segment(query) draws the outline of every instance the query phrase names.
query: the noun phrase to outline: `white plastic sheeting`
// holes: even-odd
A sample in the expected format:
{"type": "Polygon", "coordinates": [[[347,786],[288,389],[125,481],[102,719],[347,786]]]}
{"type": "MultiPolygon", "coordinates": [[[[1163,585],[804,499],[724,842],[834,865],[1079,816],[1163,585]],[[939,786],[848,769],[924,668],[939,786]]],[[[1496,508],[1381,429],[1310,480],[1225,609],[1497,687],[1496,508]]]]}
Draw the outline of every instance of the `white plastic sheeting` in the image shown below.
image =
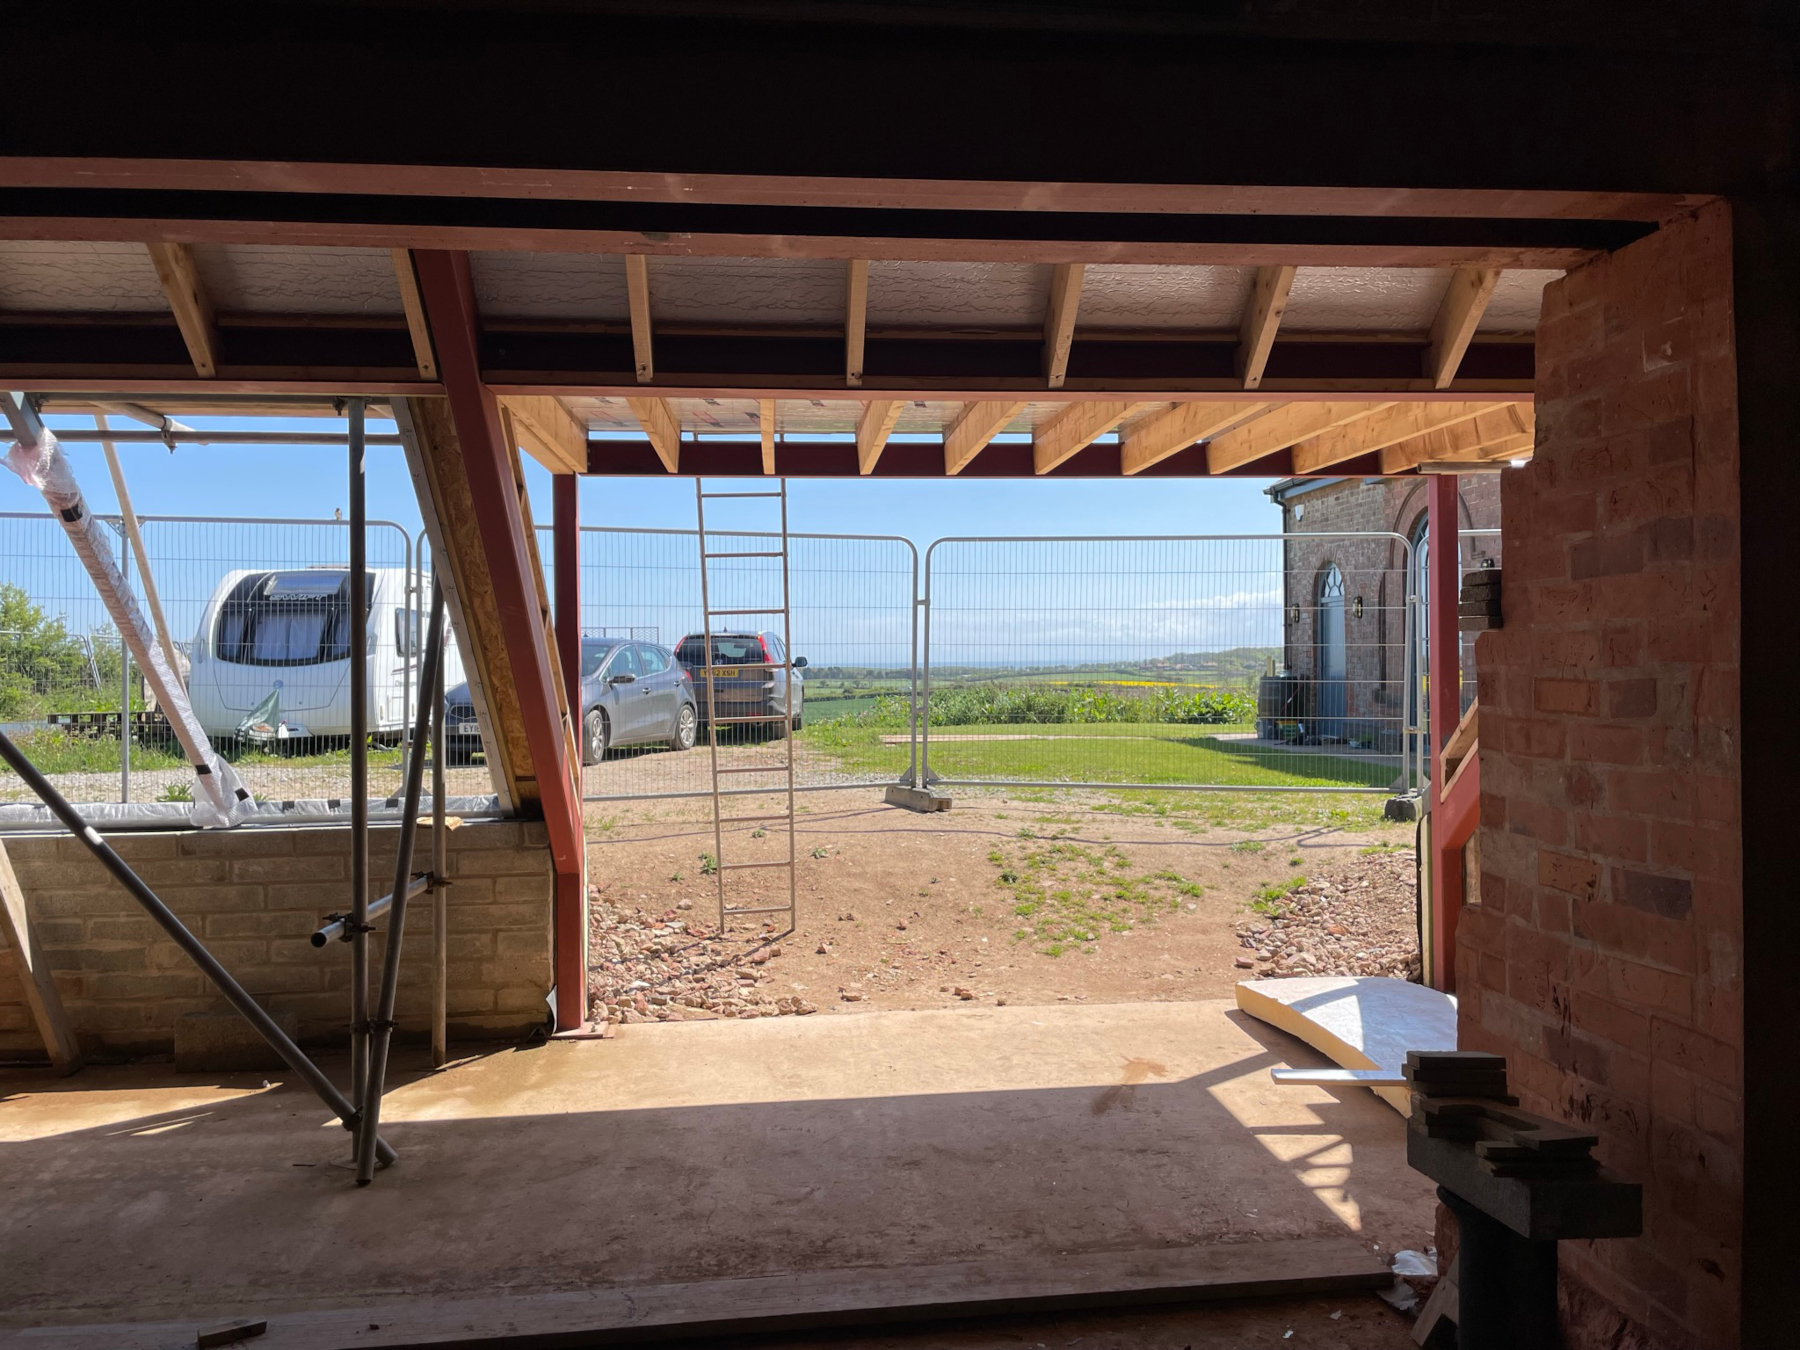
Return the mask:
{"type": "MultiPolygon", "coordinates": [[[[113,540],[90,512],[66,458],[60,451],[53,432],[45,428],[35,445],[18,439],[6,457],[7,466],[28,484],[39,489],[58,518],[139,667],[195,773],[193,799],[187,815],[191,824],[203,828],[225,828],[248,816],[256,804],[230,765],[217,756],[192,712],[183,687],[168,664],[147,619],[113,560],[113,540]]],[[[129,734],[129,710],[121,710],[121,734],[129,734]]]]}

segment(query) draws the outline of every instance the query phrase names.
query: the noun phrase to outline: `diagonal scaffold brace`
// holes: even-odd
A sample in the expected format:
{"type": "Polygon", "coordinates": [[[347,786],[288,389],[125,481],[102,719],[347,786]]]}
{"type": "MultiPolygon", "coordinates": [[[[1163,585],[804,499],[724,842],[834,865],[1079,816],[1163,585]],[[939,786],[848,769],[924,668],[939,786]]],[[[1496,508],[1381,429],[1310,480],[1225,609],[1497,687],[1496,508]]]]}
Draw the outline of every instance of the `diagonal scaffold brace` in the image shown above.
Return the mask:
{"type": "MultiPolygon", "coordinates": [[[[197,938],[28,759],[4,732],[0,732],[0,757],[9,766],[188,956],[234,1007],[337,1116],[347,1129],[357,1131],[362,1121],[358,1110],[197,938]]],[[[367,1146],[384,1167],[397,1159],[394,1149],[369,1131],[367,1146]]]]}
{"type": "MultiPolygon", "coordinates": [[[[408,758],[399,838],[396,852],[394,882],[388,907],[388,928],[375,1013],[369,1020],[368,1057],[356,1139],[356,1181],[359,1186],[370,1184],[376,1167],[380,1113],[392,1034],[408,898],[415,890],[411,874],[423,784],[424,748],[434,722],[431,701],[421,697],[415,717],[411,753],[408,758]]],[[[442,589],[434,576],[428,630],[419,686],[422,690],[436,689],[445,645],[445,603],[442,589]]],[[[440,793],[434,795],[434,834],[441,840],[443,829],[443,801],[440,793]]],[[[432,759],[442,760],[442,744],[431,742],[432,759]]]]}

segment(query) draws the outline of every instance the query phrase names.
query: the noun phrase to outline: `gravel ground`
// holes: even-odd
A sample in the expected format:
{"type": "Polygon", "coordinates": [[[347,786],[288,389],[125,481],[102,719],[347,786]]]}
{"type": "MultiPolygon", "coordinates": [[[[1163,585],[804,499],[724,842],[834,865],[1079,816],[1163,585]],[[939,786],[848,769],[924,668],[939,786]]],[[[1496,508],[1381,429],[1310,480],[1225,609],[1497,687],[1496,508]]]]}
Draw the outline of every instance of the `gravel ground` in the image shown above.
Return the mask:
{"type": "MultiPolygon", "coordinates": [[[[797,823],[798,925],[793,933],[737,921],[723,940],[717,934],[712,828],[702,803],[660,803],[654,819],[595,826],[590,843],[590,968],[596,1015],[623,1022],[873,1011],[1009,1003],[1176,1001],[1229,997],[1237,981],[1260,973],[1239,925],[1270,927],[1274,902],[1308,912],[1317,878],[1321,893],[1379,891],[1399,930],[1355,947],[1377,974],[1417,967],[1411,934],[1410,854],[1389,855],[1411,833],[1390,825],[1357,831],[1264,822],[1248,830],[1192,817],[1118,816],[1090,804],[1015,801],[1000,795],[960,797],[953,812],[922,815],[835,795],[803,804],[797,823]]],[[[757,839],[745,826],[726,839],[726,857],[742,861],[786,853],[780,830],[757,839]]],[[[731,904],[772,902],[781,872],[731,873],[731,904]]],[[[1314,955],[1314,970],[1336,969],[1314,955]]]]}
{"type": "Polygon", "coordinates": [[[1239,940],[1249,954],[1237,958],[1236,965],[1262,976],[1381,975],[1417,981],[1421,972],[1417,927],[1415,858],[1411,851],[1381,851],[1329,864],[1280,899],[1262,901],[1258,911],[1237,925],[1239,940]]]}

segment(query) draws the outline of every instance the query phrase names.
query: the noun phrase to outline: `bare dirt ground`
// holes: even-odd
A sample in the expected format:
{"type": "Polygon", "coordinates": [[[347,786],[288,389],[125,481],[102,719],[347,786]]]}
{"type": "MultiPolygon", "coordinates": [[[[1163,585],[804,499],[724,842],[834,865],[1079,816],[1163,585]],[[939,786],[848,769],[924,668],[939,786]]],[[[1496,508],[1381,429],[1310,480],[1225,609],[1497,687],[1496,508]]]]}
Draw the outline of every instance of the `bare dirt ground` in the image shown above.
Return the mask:
{"type": "MultiPolygon", "coordinates": [[[[1366,811],[1347,824],[1253,819],[1233,826],[1191,814],[1122,813],[1118,801],[1020,800],[999,794],[960,797],[951,812],[922,815],[835,793],[807,800],[796,831],[798,924],[789,934],[783,917],[734,920],[719,939],[711,819],[694,803],[647,804],[634,817],[590,818],[591,960],[596,1015],[624,1021],[930,1008],[967,1003],[1119,1002],[1230,997],[1235,981],[1259,974],[1394,973],[1415,969],[1410,827],[1379,826],[1366,811]]],[[[727,900],[733,906],[784,901],[785,868],[726,870],[727,900]]],[[[785,830],[773,824],[759,838],[745,825],[726,835],[725,861],[766,861],[786,856],[785,830]]]]}

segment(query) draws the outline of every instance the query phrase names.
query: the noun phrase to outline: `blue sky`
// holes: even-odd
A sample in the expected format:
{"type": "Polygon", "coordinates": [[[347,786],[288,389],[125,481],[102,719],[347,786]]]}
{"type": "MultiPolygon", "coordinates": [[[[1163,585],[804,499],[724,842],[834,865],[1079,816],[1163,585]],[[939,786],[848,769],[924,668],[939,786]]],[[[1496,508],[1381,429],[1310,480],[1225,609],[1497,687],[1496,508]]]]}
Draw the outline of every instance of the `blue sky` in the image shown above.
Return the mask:
{"type": "MultiPolygon", "coordinates": [[[[935,630],[946,661],[987,664],[1084,662],[1279,640],[1278,546],[1184,546],[1185,552],[1145,545],[1126,548],[967,548],[956,557],[942,553],[935,630]]],[[[901,535],[924,547],[943,536],[1276,534],[1281,521],[1260,480],[790,480],[790,528],[796,532],[901,535]]],[[[329,519],[347,504],[344,448],[128,445],[119,449],[138,514],[329,519]]],[[[831,543],[795,546],[795,645],[816,664],[899,665],[909,660],[912,579],[905,548],[831,543]]],[[[697,624],[699,606],[691,541],[583,537],[584,627],[643,627],[668,645],[697,624]]],[[[341,530],[167,525],[145,527],[172,627],[185,638],[216,583],[232,568],[302,566],[336,559],[341,530]]],[[[92,589],[54,525],[0,520],[5,575],[81,632],[103,624],[92,589]]],[[[696,520],[692,479],[593,479],[581,482],[583,525],[691,531],[696,520]]],[[[413,537],[420,523],[412,486],[398,446],[375,446],[368,453],[369,517],[396,521],[413,537]]],[[[65,444],[77,476],[96,513],[117,510],[100,446],[65,444]]],[[[716,576],[714,606],[762,604],[779,589],[745,562],[736,577],[716,576]]],[[[771,502],[721,502],[708,511],[713,529],[768,529],[775,523],[771,502]]],[[[320,420],[187,419],[193,426],[330,432],[343,424],[320,420]]],[[[0,474],[0,512],[43,512],[41,496],[10,474],[0,474]]],[[[534,515],[541,526],[550,522],[550,477],[527,460],[534,515]]],[[[371,531],[371,564],[398,565],[396,532],[371,531]]],[[[91,420],[51,418],[52,426],[92,428],[91,420]]],[[[392,423],[371,421],[370,432],[392,432],[392,423]]]]}
{"type": "MultiPolygon", "coordinates": [[[[791,479],[790,527],[797,531],[879,532],[905,535],[922,545],[942,535],[1254,533],[1280,531],[1279,513],[1263,493],[1264,480],[890,480],[864,481],[791,479]]],[[[339,447],[178,446],[173,455],[161,446],[133,445],[119,451],[135,506],[141,514],[329,516],[346,504],[344,451],[339,447]]],[[[583,524],[692,529],[694,505],[691,480],[585,479],[580,490],[583,524]]],[[[419,513],[398,447],[372,447],[368,459],[369,513],[416,527],[419,513]]],[[[66,447],[89,501],[100,513],[117,509],[100,447],[83,443],[66,447]]],[[[340,432],[343,425],[313,418],[295,420],[187,418],[194,427],[340,432]]],[[[42,498],[9,473],[0,475],[0,511],[42,511],[42,498]]],[[[527,472],[534,513],[541,524],[550,521],[550,475],[528,460],[527,472]]],[[[92,429],[88,418],[50,418],[51,425],[92,429]]],[[[371,421],[370,432],[392,432],[392,423],[371,421]]],[[[114,417],[114,426],[142,428],[114,417]]]]}

